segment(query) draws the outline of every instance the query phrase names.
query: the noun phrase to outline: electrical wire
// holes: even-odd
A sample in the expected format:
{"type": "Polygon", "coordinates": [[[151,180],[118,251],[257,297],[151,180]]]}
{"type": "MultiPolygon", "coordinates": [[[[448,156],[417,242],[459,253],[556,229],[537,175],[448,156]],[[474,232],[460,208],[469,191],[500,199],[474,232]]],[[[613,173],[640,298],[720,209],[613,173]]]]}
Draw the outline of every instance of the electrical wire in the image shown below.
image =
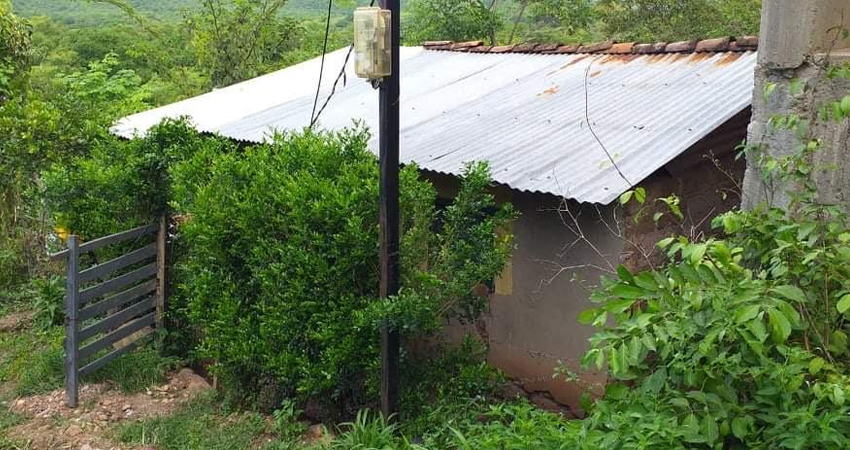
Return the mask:
{"type": "Polygon", "coordinates": [[[316,110],[320,93],[326,56],[329,37],[331,17],[332,12],[333,0],[328,0],[328,8],[326,26],[320,68],[319,78],[311,116],[310,128],[312,128],[317,119],[316,114],[316,110]]]}
{"type": "MultiPolygon", "coordinates": [[[[352,52],[354,48],[354,43],[350,45],[343,64],[335,80],[330,93],[324,102],[321,108],[316,113],[319,93],[321,86],[321,80],[324,63],[325,54],[328,38],[330,23],[330,6],[329,8],[328,19],[324,46],[322,60],[322,69],[320,69],[319,87],[317,89],[316,98],[314,101],[313,111],[311,115],[310,129],[314,126],[334,95],[340,79],[343,79],[343,86],[345,86],[347,82],[347,78],[345,71],[352,52]]],[[[371,0],[370,6],[375,6],[375,0],[371,0]]]]}
{"type": "Polygon", "coordinates": [[[589,115],[589,73],[595,61],[591,60],[587,67],[584,77],[585,115],[585,120],[588,126],[590,132],[609,160],[619,175],[629,186],[629,188],[633,187],[634,185],[625,175],[609,151],[603,143],[595,131],[589,115]]]}
{"type": "MultiPolygon", "coordinates": [[[[345,69],[347,65],[355,45],[351,44],[346,55],[342,68],[333,85],[331,91],[321,107],[311,120],[310,128],[312,128],[318,120],[322,113],[328,105],[331,99],[335,93],[339,82],[342,77],[344,86],[347,82],[347,78],[345,74],[345,69]]],[[[314,113],[315,111],[315,104],[314,106],[314,113]]]]}

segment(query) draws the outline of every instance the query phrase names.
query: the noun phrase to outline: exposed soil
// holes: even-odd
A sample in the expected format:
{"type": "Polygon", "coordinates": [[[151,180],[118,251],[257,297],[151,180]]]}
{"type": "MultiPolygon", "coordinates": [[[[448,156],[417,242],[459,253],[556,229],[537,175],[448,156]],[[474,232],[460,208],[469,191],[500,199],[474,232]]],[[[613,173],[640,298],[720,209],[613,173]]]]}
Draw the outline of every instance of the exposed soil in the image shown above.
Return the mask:
{"type": "Polygon", "coordinates": [[[114,430],[116,425],[120,423],[169,414],[177,407],[202,392],[211,389],[207,381],[187,368],[169,377],[167,384],[151,388],[143,393],[128,395],[108,385],[96,384],[81,386],[79,408],[71,409],[65,405],[65,391],[61,390],[11,401],[8,405],[1,405],[25,417],[28,421],[9,430],[9,438],[28,444],[24,448],[35,450],[71,449],[76,450],[120,450],[139,449],[152,450],[152,447],[127,446],[110,441],[108,430],[114,430]]]}
{"type": "Polygon", "coordinates": [[[0,318],[0,332],[12,332],[21,330],[29,326],[35,314],[31,311],[20,311],[16,312],[10,313],[0,318]]]}

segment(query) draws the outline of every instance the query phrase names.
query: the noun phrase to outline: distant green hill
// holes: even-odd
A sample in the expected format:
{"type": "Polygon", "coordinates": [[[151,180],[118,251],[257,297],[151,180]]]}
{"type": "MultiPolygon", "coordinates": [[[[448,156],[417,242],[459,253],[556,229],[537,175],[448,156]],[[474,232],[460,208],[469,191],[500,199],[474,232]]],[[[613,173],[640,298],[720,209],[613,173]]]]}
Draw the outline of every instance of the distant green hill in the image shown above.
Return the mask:
{"type": "MultiPolygon", "coordinates": [[[[74,27],[83,27],[119,23],[128,21],[126,14],[114,6],[80,0],[12,0],[13,6],[15,12],[23,17],[46,16],[64,24],[74,27]]],[[[128,0],[133,6],[147,15],[162,20],[181,17],[181,11],[188,8],[192,8],[197,4],[197,0],[128,0]]]]}
{"type": "MultiPolygon", "coordinates": [[[[13,0],[13,6],[16,13],[23,17],[42,16],[47,16],[61,23],[74,27],[82,27],[128,22],[126,15],[114,6],[89,2],[85,0],[13,0]]],[[[198,4],[198,0],[129,0],[140,12],[159,20],[177,19],[181,17],[181,12],[187,9],[194,9],[198,4]]],[[[291,16],[302,17],[313,17],[325,15],[327,8],[326,0],[290,0],[283,9],[284,13],[291,16]]],[[[337,13],[347,12],[351,10],[351,6],[335,7],[337,13]]],[[[356,0],[359,5],[369,4],[369,0],[356,0]]]]}

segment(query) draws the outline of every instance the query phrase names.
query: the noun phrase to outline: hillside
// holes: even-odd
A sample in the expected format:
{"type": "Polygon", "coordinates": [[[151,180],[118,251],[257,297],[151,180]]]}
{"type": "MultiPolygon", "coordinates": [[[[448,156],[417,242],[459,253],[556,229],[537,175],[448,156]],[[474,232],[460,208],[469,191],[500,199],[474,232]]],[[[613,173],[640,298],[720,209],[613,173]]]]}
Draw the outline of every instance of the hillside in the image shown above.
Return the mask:
{"type": "MultiPolygon", "coordinates": [[[[127,21],[126,15],[116,7],[109,5],[89,2],[84,0],[13,0],[13,6],[16,14],[24,17],[45,16],[67,25],[77,27],[84,27],[123,22],[127,21]]],[[[132,5],[145,14],[159,20],[167,20],[181,17],[181,12],[187,9],[192,9],[197,6],[199,0],[128,0],[132,5]]],[[[312,17],[324,15],[327,9],[327,4],[325,0],[290,0],[284,8],[284,14],[299,17],[312,17]]],[[[351,11],[350,6],[334,7],[338,12],[351,11]]],[[[368,4],[370,0],[358,0],[357,4],[368,4]]]]}

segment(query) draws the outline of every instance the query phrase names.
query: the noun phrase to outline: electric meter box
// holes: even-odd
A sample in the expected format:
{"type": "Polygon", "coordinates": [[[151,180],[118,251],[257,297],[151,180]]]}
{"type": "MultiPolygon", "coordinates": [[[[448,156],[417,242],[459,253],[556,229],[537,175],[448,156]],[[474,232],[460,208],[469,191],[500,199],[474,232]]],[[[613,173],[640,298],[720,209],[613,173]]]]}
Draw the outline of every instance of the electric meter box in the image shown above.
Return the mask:
{"type": "Polygon", "coordinates": [[[391,75],[391,11],[376,7],[363,7],[355,9],[354,22],[355,72],[358,77],[373,80],[383,78],[391,75]]]}

